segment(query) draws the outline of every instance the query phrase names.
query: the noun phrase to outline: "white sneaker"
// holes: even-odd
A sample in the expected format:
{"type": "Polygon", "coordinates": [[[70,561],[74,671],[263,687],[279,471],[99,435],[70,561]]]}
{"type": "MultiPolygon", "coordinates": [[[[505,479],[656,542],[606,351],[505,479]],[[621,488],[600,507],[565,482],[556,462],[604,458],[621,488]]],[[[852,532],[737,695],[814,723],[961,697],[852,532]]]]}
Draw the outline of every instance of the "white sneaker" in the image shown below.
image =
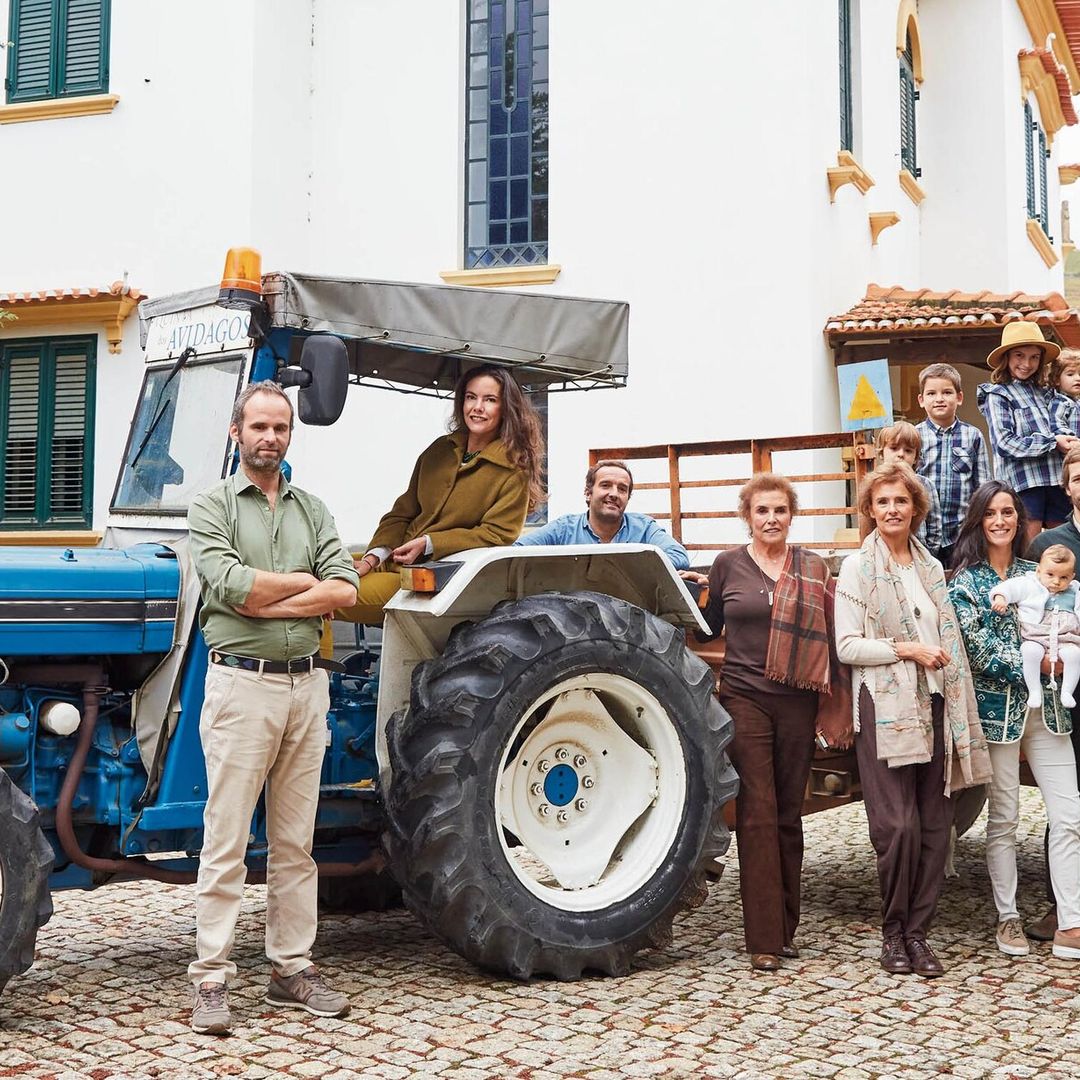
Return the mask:
{"type": "Polygon", "coordinates": [[[1064,691],[1062,691],[1060,698],[1062,706],[1071,709],[1075,707],[1076,703],[1074,696],[1064,691]]]}
{"type": "Polygon", "coordinates": [[[1014,956],[1022,956],[1030,954],[1030,944],[1024,932],[1020,918],[1010,918],[998,924],[996,935],[996,943],[999,950],[1007,955],[1014,956]]]}

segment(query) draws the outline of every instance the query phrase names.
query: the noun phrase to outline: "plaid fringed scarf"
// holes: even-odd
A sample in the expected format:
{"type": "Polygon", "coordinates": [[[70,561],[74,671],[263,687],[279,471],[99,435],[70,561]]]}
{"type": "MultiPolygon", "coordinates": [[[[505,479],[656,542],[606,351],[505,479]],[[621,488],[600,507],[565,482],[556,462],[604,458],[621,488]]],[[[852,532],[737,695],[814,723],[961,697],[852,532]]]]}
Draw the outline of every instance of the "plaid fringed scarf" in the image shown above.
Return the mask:
{"type": "Polygon", "coordinates": [[[820,557],[793,546],[775,587],[765,667],[766,678],[792,687],[830,693],[830,657],[831,619],[827,619],[827,590],[831,584],[828,568],[820,557]]]}

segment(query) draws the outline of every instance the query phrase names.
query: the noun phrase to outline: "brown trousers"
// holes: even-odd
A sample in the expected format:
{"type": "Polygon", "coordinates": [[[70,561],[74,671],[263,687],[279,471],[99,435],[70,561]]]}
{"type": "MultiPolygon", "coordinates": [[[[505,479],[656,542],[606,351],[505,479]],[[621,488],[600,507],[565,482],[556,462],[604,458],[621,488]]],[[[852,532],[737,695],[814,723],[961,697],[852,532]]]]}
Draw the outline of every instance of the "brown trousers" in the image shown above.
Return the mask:
{"type": "Polygon", "coordinates": [[[721,690],[721,703],[734,720],[735,735],[728,754],[741,780],[736,803],[736,831],[745,940],[748,953],[778,954],[783,946],[793,941],[800,914],[800,887],[803,852],[802,806],[813,753],[817,695],[765,694],[752,698],[721,690]]]}
{"type": "Polygon", "coordinates": [[[933,918],[943,884],[953,818],[953,803],[944,793],[944,698],[932,695],[933,755],[929,763],[892,768],[878,758],[874,702],[865,684],[859,690],[860,730],[854,741],[871,842],[875,850],[882,901],[882,932],[885,937],[897,935],[909,940],[925,938],[933,918]]]}

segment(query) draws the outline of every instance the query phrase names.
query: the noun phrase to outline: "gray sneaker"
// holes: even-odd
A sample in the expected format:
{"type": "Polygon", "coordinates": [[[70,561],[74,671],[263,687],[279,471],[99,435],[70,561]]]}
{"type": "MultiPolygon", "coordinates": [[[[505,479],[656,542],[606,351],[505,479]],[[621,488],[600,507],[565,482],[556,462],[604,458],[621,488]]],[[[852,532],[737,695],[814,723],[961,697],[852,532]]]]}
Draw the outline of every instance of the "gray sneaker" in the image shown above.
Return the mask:
{"type": "Polygon", "coordinates": [[[265,999],[268,1003],[281,1006],[302,1008],[315,1015],[325,1017],[342,1017],[348,1013],[350,1005],[345,995],[330,988],[313,965],[290,977],[281,976],[277,971],[273,971],[265,999]]]}
{"type": "Polygon", "coordinates": [[[202,1034],[228,1034],[231,1029],[231,1016],[228,1004],[226,985],[220,982],[202,982],[194,988],[191,1025],[194,1032],[202,1034]]]}

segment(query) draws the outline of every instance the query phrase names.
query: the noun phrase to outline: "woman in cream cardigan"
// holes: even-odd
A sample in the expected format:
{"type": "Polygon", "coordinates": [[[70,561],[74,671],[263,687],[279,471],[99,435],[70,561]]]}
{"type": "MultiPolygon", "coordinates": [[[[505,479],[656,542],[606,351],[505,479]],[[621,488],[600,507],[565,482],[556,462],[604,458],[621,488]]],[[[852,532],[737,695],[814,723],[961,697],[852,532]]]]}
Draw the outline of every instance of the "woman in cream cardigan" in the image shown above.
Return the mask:
{"type": "Polygon", "coordinates": [[[989,780],[989,759],[977,712],[971,678],[941,566],[914,535],[929,506],[925,489],[908,465],[897,463],[876,468],[859,489],[859,510],[876,524],[859,551],[843,561],[836,592],[835,619],[839,660],[852,666],[856,753],[871,841],[875,850],[882,901],[882,969],[894,974],[941,975],[945,970],[926,940],[943,882],[953,815],[950,793],[989,780]]]}
{"type": "Polygon", "coordinates": [[[337,617],[364,624],[382,624],[384,606],[400,585],[399,567],[473,548],[509,545],[521,534],[527,514],[542,498],[541,476],[543,444],[539,417],[507,369],[487,364],[466,373],[456,383],[450,433],[437,438],[418,458],[408,488],[382,518],[365,553],[355,561],[361,579],[356,606],[337,611],[337,617]]]}

